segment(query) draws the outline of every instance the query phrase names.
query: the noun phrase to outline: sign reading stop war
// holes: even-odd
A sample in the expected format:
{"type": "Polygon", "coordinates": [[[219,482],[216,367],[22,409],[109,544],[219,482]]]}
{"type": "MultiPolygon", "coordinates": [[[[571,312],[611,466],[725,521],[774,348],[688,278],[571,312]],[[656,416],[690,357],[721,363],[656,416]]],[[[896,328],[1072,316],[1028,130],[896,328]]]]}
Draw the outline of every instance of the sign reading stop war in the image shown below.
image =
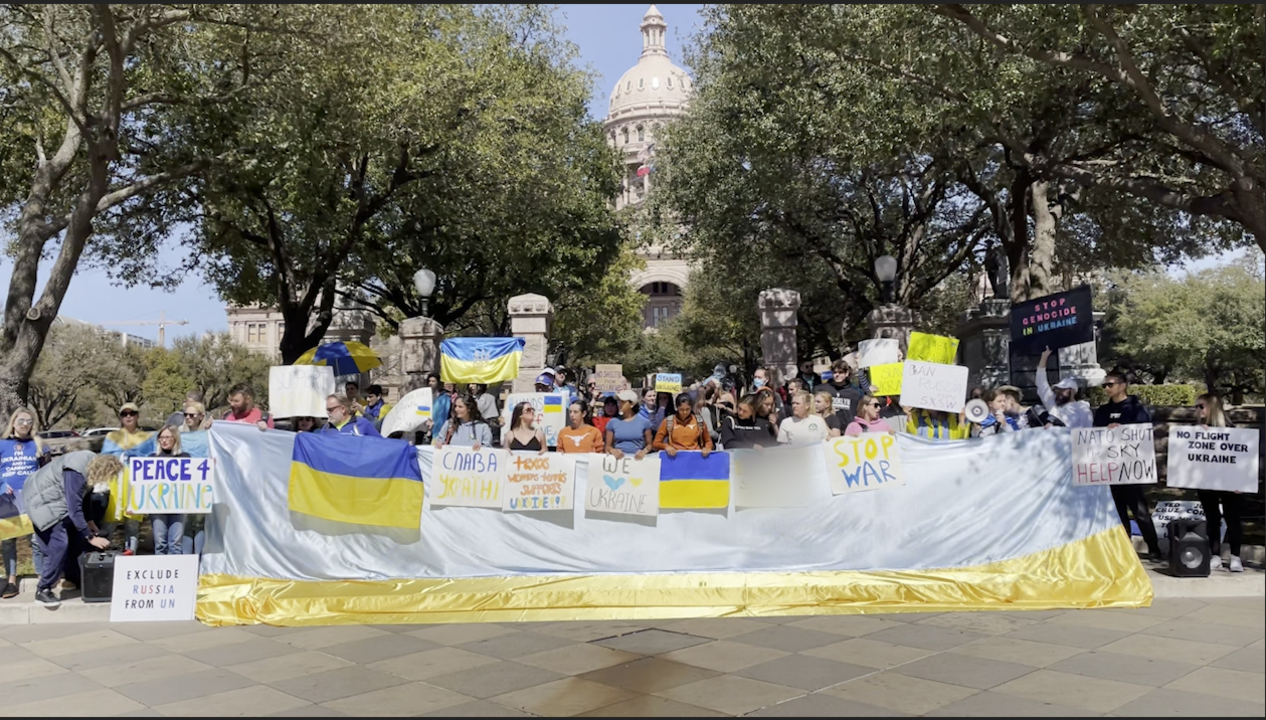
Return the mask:
{"type": "Polygon", "coordinates": [[[1170,426],[1167,465],[1167,486],[1172,487],[1255,493],[1258,487],[1259,447],[1259,430],[1252,428],[1170,426]]]}
{"type": "Polygon", "coordinates": [[[967,367],[915,361],[905,361],[901,384],[901,396],[900,403],[904,406],[956,413],[961,412],[965,404],[969,371],[967,367]]]}
{"type": "Polygon", "coordinates": [[[1120,425],[1115,428],[1076,428],[1071,430],[1072,438],[1073,473],[1074,485],[1096,485],[1151,484],[1158,480],[1153,439],[1153,425],[1145,423],[1120,425]]]}
{"type": "Polygon", "coordinates": [[[831,492],[836,495],[877,489],[890,486],[901,486],[905,484],[903,470],[894,435],[887,433],[864,434],[857,437],[842,437],[832,438],[823,445],[824,458],[831,481],[831,492]]]}
{"type": "Polygon", "coordinates": [[[1094,327],[1091,291],[1088,285],[1067,292],[1055,294],[1013,305],[1010,313],[1011,338],[1010,347],[1012,355],[1023,356],[1038,356],[1048,347],[1053,351],[1057,349],[1094,341],[1094,327]]]}

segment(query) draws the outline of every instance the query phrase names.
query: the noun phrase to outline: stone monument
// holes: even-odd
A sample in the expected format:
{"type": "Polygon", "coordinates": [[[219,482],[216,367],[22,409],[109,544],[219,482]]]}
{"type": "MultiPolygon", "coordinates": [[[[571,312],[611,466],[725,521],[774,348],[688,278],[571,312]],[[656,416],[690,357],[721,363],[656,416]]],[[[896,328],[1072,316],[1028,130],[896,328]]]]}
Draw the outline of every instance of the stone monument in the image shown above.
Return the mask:
{"type": "Polygon", "coordinates": [[[399,367],[403,374],[404,381],[399,393],[402,395],[412,390],[425,386],[427,374],[440,371],[440,344],[443,338],[444,327],[436,321],[428,317],[413,317],[400,322],[399,331],[401,350],[401,359],[399,367]]]}
{"type": "Polygon", "coordinates": [[[553,316],[553,306],[548,298],[533,293],[513,297],[507,304],[511,322],[511,336],[525,338],[525,345],[520,363],[519,376],[513,381],[511,392],[533,392],[536,378],[544,368],[548,346],[548,338],[553,316]]]}
{"type": "Polygon", "coordinates": [[[797,312],[801,302],[800,295],[797,291],[779,288],[762,291],[757,298],[761,322],[761,345],[763,366],[770,370],[775,370],[779,373],[778,383],[793,377],[797,374],[797,312]]]}

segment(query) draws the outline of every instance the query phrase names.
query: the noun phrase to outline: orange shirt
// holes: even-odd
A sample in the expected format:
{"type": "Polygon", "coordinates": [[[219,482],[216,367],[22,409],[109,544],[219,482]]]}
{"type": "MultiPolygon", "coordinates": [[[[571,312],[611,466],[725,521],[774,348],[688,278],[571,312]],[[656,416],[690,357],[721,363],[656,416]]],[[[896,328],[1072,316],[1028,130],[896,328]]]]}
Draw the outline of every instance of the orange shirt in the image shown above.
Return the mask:
{"type": "Polygon", "coordinates": [[[654,438],[653,449],[662,450],[672,447],[679,450],[696,450],[705,449],[712,450],[713,446],[710,436],[706,428],[700,425],[696,416],[692,416],[687,422],[682,422],[674,413],[673,422],[672,438],[667,438],[668,422],[667,418],[662,422],[654,438]]]}
{"type": "Polygon", "coordinates": [[[578,429],[573,429],[569,426],[558,432],[558,451],[566,453],[604,453],[604,441],[601,433],[592,425],[583,425],[578,429]]]}

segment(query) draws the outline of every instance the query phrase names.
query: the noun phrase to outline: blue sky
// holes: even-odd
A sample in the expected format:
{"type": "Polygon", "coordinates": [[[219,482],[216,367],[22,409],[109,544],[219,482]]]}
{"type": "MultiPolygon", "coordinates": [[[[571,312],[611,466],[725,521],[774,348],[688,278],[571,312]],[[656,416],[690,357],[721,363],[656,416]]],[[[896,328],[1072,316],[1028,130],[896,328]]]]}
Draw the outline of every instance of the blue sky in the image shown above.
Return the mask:
{"type": "MultiPolygon", "coordinates": [[[[94,323],[116,323],[157,320],[160,311],[165,311],[169,319],[189,321],[187,325],[167,328],[169,337],[228,329],[223,304],[211,287],[193,276],[172,293],[144,288],[124,289],[111,284],[103,271],[81,268],[72,281],[61,309],[63,315],[94,323]]],[[[563,5],[560,10],[560,20],[567,28],[567,36],[579,49],[579,63],[593,71],[596,76],[590,112],[595,119],[605,117],[610,92],[615,81],[636,62],[641,50],[640,22],[649,5],[640,3],[611,5],[563,5]]],[[[659,4],[658,8],[669,26],[667,41],[669,54],[681,65],[682,48],[699,29],[701,4],[659,4]]],[[[151,325],[111,325],[117,329],[156,340],[157,328],[151,325]]],[[[13,265],[6,258],[0,257],[0,278],[7,283],[13,265]]],[[[1191,263],[1191,269],[1201,269],[1222,263],[1225,257],[1191,263]]],[[[51,258],[41,266],[40,281],[42,286],[52,262],[51,258]]]]}
{"type": "MultiPolygon", "coordinates": [[[[59,314],[93,323],[111,323],[158,320],[160,311],[165,311],[168,319],[188,320],[188,325],[167,328],[168,341],[181,335],[228,330],[223,304],[212,288],[196,278],[190,278],[172,293],[142,288],[125,289],[112,285],[103,271],[81,268],[72,281],[59,314]]],[[[597,73],[590,110],[595,119],[605,117],[611,86],[625,71],[636,63],[641,50],[641,38],[638,26],[650,4],[566,5],[560,8],[560,20],[568,27],[567,36],[579,49],[579,63],[597,73]]],[[[676,5],[662,4],[657,6],[669,25],[667,41],[670,54],[680,64],[682,45],[698,27],[700,5],[676,5]]],[[[157,328],[151,325],[111,325],[115,329],[156,340],[157,328]]],[[[7,285],[13,263],[0,255],[0,277],[7,285]]],[[[53,261],[51,257],[41,266],[40,279],[41,289],[53,261]]]]}

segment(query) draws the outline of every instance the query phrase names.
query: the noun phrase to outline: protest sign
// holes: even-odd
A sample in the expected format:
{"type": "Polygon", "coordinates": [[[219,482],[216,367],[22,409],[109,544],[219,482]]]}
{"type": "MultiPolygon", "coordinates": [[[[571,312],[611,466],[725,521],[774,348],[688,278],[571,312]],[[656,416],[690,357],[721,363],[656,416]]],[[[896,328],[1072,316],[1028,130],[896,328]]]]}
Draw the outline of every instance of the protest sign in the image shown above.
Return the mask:
{"type": "Polygon", "coordinates": [[[514,408],[521,402],[527,402],[534,410],[533,428],[543,430],[548,447],[556,447],[558,434],[567,425],[567,403],[566,394],[561,392],[549,393],[510,393],[502,409],[502,418],[503,436],[511,430],[511,422],[514,408]]]}
{"type": "Polygon", "coordinates": [[[657,453],[648,456],[642,460],[637,460],[630,454],[618,459],[611,455],[587,455],[589,471],[585,503],[585,511],[590,512],[647,516],[657,516],[659,509],[659,491],[660,459],[657,453]]]}
{"type": "Polygon", "coordinates": [[[880,365],[901,362],[899,340],[892,338],[878,338],[860,341],[858,353],[858,368],[867,368],[874,365],[880,365]]]}
{"type": "Polygon", "coordinates": [[[955,361],[959,344],[959,339],[917,332],[911,332],[909,340],[909,348],[906,356],[907,360],[953,365],[955,361]]]}
{"type": "Polygon", "coordinates": [[[505,511],[567,510],[573,509],[575,470],[575,459],[558,453],[511,453],[507,466],[502,508],[505,511]]]}
{"type": "Polygon", "coordinates": [[[1115,428],[1075,428],[1071,430],[1072,438],[1073,473],[1074,485],[1089,485],[1148,484],[1158,482],[1153,439],[1153,425],[1146,423],[1120,425],[1115,428]]]}
{"type": "Polygon", "coordinates": [[[110,622],[171,621],[190,621],[194,619],[198,583],[199,555],[125,556],[117,555],[114,560],[110,622]]]}
{"type": "Polygon", "coordinates": [[[875,388],[871,393],[878,396],[901,395],[902,379],[904,372],[904,363],[891,363],[881,365],[875,365],[868,368],[870,385],[875,388]]]}
{"type": "Polygon", "coordinates": [[[335,378],[332,367],[307,365],[270,366],[268,410],[273,417],[308,417],[327,418],[326,399],[335,392],[335,378]]]}
{"type": "Polygon", "coordinates": [[[762,450],[741,450],[725,451],[731,456],[733,503],[736,508],[782,507],[807,507],[818,501],[829,499],[829,490],[821,480],[821,470],[812,466],[821,462],[821,451],[814,445],[798,447],[773,447],[762,450]]]}
{"type": "Polygon", "coordinates": [[[1255,493],[1258,487],[1259,447],[1259,430],[1254,428],[1171,426],[1169,431],[1167,472],[1167,486],[1172,487],[1255,493]]]}
{"type": "Polygon", "coordinates": [[[1070,346],[1094,341],[1094,325],[1091,290],[1087,285],[1066,292],[1055,294],[1013,305],[1010,316],[1011,337],[1010,348],[1011,354],[1017,356],[1038,356],[1048,347],[1053,351],[1070,346]]]}
{"type": "Polygon", "coordinates": [[[625,384],[625,379],[623,375],[622,365],[614,364],[607,364],[605,365],[596,365],[595,370],[594,377],[596,389],[601,392],[617,392],[623,389],[625,384]]]}
{"type": "Polygon", "coordinates": [[[674,395],[678,394],[682,392],[682,374],[660,373],[655,375],[655,391],[670,393],[674,395]]]}
{"type": "Polygon", "coordinates": [[[191,513],[195,514],[212,512],[213,488],[211,478],[211,461],[207,458],[155,457],[130,457],[128,461],[128,481],[130,485],[128,496],[128,512],[142,514],[191,513]]]}
{"type": "Polygon", "coordinates": [[[427,422],[432,421],[432,411],[434,399],[432,388],[425,387],[411,391],[402,397],[383,420],[380,432],[384,437],[388,437],[395,432],[413,432],[424,428],[427,422]]]}
{"type": "Polygon", "coordinates": [[[956,413],[960,412],[965,405],[969,372],[967,367],[915,361],[905,361],[904,366],[901,387],[900,403],[905,406],[956,413]]]}
{"type": "Polygon", "coordinates": [[[468,447],[456,447],[450,445],[437,449],[434,454],[432,477],[436,479],[429,492],[432,507],[453,506],[493,508],[502,509],[503,486],[507,475],[508,455],[505,451],[481,447],[478,451],[468,447]]]}
{"type": "Polygon", "coordinates": [[[895,437],[889,433],[875,433],[852,437],[840,437],[828,439],[823,446],[823,456],[831,483],[831,490],[834,495],[871,490],[889,486],[900,486],[906,484],[895,437]]]}

